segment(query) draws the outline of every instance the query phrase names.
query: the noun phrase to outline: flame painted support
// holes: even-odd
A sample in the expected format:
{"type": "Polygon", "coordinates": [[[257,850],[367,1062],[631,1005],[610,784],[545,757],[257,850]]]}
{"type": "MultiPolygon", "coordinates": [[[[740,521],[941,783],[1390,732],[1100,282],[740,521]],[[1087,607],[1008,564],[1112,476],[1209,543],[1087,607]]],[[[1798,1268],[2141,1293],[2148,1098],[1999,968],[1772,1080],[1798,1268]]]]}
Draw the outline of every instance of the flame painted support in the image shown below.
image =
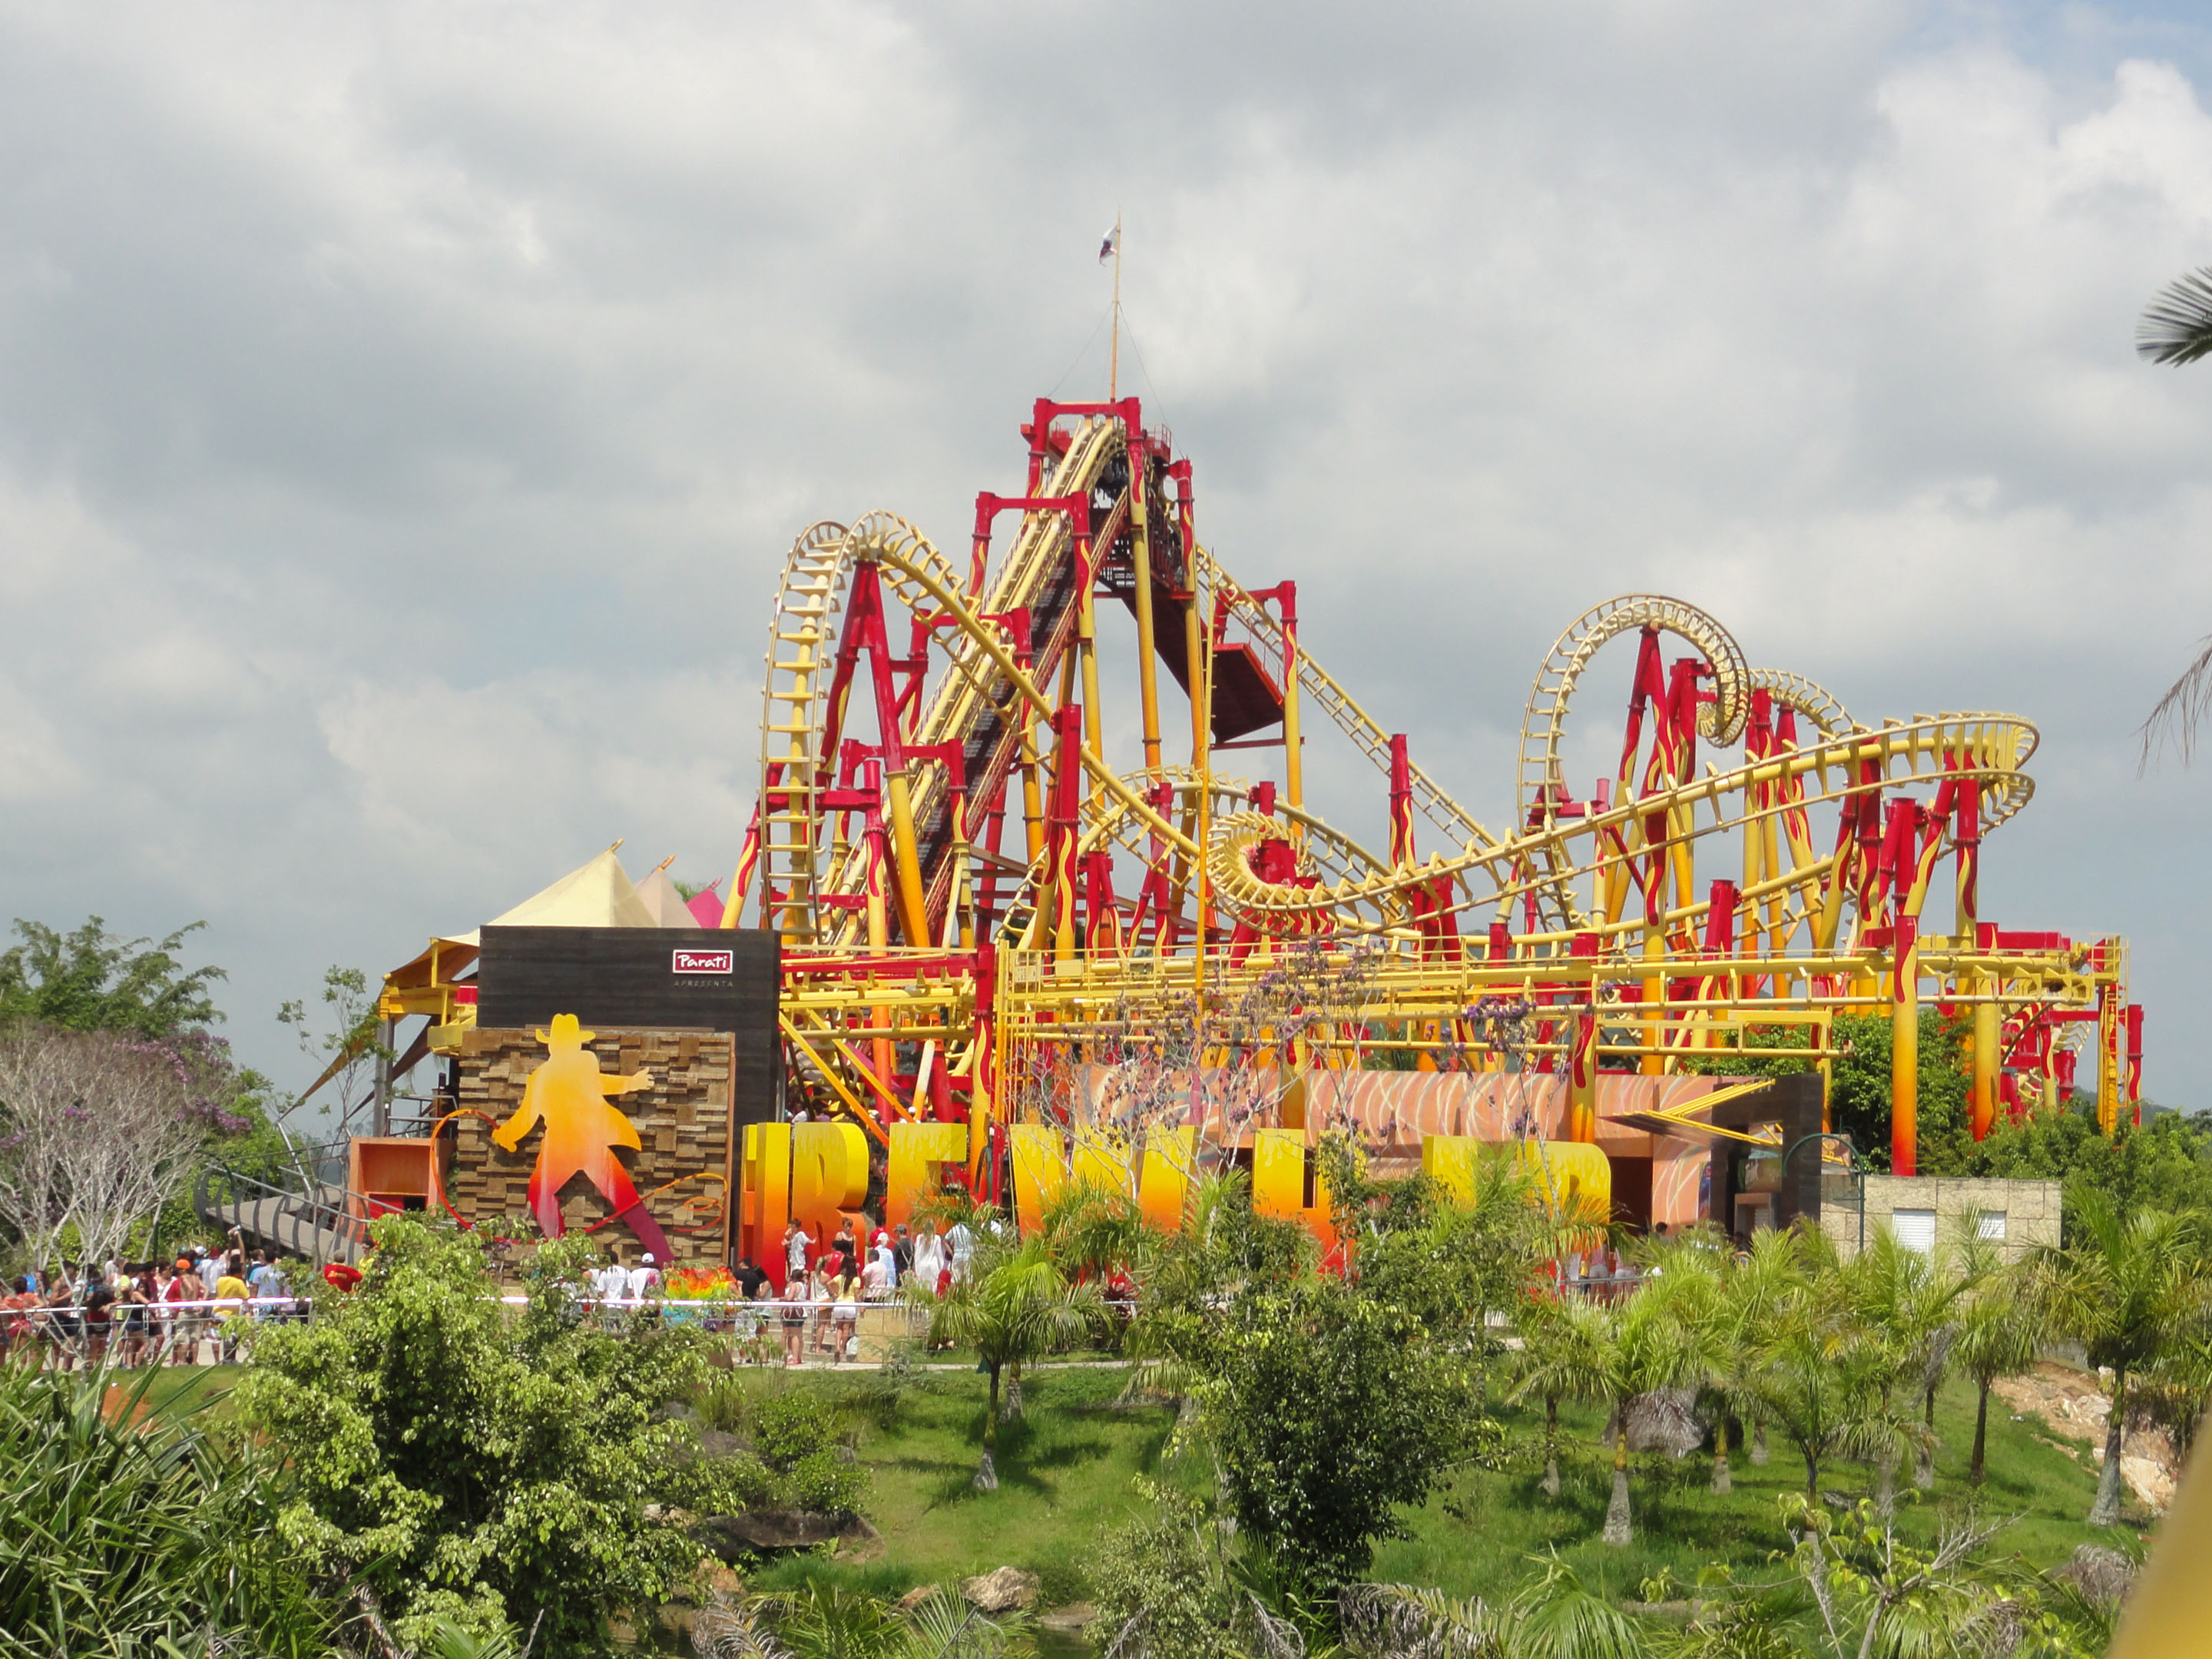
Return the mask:
{"type": "Polygon", "coordinates": [[[1893,906],[1892,957],[1892,1170],[1899,1176],[1911,1176],[1917,1170],[1917,1085],[1918,1017],[1917,919],[1906,907],[1905,866],[1917,825],[1919,808],[1908,799],[1890,802],[1888,832],[1882,842],[1890,884],[1898,902],[1893,906]]]}
{"type": "Polygon", "coordinates": [[[1407,735],[1396,732],[1389,737],[1389,861],[1394,869],[1409,868],[1414,860],[1414,835],[1413,821],[1413,793],[1407,735]]]}
{"type": "Polygon", "coordinates": [[[1595,933],[1585,931],[1576,933],[1570,947],[1572,959],[1589,964],[1578,986],[1582,1003],[1573,1018],[1569,1078],[1568,1139],[1583,1144],[1595,1144],[1597,1126],[1596,1096],[1596,981],[1594,973],[1600,940],[1595,933]]]}

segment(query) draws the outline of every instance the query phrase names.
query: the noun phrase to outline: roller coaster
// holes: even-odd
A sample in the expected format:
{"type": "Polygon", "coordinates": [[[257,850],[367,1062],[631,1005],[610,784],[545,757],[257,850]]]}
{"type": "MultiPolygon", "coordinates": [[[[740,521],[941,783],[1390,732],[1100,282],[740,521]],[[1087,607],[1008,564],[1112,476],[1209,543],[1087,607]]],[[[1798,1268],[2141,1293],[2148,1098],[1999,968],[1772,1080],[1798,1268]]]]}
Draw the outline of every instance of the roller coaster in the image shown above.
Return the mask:
{"type": "Polygon", "coordinates": [[[890,513],[808,528],[787,559],[769,632],[756,807],[720,920],[777,930],[784,943],[782,1028],[793,1104],[856,1121],[881,1141],[900,1121],[968,1122],[978,1164],[993,1126],[1069,1109],[1071,1075],[1149,1051],[1163,1073],[1249,1066],[1344,1073],[1381,1067],[1550,1076],[1565,1090],[1564,1139],[1594,1141],[1603,1078],[1720,1072],[1748,1047],[1826,1069],[1838,1053],[1838,1016],[1885,1016],[1892,1033],[1892,1169],[1914,1171],[1920,1009],[1942,1008],[1969,1073],[1972,1133],[2074,1091],[2080,1054],[2091,1050],[2099,1120],[2108,1132],[2140,1097],[2142,1010],[2127,1001],[2124,943],[2004,929],[1979,915],[1983,842],[2029,803],[2036,728],[2008,714],[1941,713],[1863,725],[1810,680],[1754,665],[1712,615],[1659,594],[1614,597],[1573,621],[1538,668],[1522,725],[1513,816],[1493,831],[1455,801],[1316,659],[1301,638],[1295,584],[1244,587],[1198,538],[1192,465],[1130,399],[1036,403],[1021,431],[1029,448],[1022,494],[980,494],[964,563],[890,513]],[[1303,726],[1328,721],[1375,767],[1390,828],[1379,851],[1323,820],[1305,801],[1303,726]],[[1564,772],[1570,709],[1595,655],[1615,641],[1636,655],[1617,770],[1577,799],[1564,772]],[[1107,762],[1100,601],[1133,623],[1141,768],[1124,774],[1107,762]],[[1188,706],[1188,736],[1164,731],[1162,667],[1188,706]],[[1950,915],[1927,910],[1947,863],[1950,915]]]}

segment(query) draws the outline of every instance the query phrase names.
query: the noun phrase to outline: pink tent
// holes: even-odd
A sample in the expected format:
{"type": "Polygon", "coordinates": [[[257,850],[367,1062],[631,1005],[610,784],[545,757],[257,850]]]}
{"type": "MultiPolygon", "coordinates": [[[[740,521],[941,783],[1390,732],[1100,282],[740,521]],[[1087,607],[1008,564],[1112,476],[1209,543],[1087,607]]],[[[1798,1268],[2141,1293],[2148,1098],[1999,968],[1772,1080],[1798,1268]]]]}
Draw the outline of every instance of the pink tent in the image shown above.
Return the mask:
{"type": "Polygon", "coordinates": [[[686,907],[701,927],[719,927],[721,924],[724,902],[715,891],[720,884],[720,878],[690,899],[686,907]]]}

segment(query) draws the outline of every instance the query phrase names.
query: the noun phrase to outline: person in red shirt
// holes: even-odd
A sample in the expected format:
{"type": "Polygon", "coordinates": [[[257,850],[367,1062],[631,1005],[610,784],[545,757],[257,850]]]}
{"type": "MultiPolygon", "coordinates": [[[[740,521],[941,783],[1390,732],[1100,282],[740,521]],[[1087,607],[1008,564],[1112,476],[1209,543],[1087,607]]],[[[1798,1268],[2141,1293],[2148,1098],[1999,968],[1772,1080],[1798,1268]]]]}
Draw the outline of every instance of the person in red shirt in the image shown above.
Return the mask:
{"type": "Polygon", "coordinates": [[[197,1312],[172,1305],[204,1300],[206,1292],[190,1258],[179,1257],[176,1270],[161,1293],[161,1301],[172,1310],[164,1316],[173,1320],[169,1340],[181,1353],[176,1363],[191,1366],[198,1362],[199,1317],[197,1312]]]}
{"type": "Polygon", "coordinates": [[[27,1277],[15,1279],[9,1286],[9,1293],[0,1298],[0,1361],[10,1357],[33,1357],[36,1353],[35,1341],[30,1330],[31,1311],[39,1305],[39,1297],[31,1291],[27,1277]]]}

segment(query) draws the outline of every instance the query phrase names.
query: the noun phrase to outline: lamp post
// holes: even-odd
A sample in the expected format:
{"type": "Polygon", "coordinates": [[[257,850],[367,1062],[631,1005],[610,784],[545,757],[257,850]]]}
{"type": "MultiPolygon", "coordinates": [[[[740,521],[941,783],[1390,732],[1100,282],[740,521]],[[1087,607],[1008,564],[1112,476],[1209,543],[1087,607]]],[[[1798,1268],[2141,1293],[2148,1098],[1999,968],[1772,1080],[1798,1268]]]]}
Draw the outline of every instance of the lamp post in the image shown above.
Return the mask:
{"type": "Polygon", "coordinates": [[[1863,1251],[1864,1242],[1864,1199],[1863,1177],[1869,1169],[1849,1133],[1820,1131],[1802,1135],[1785,1147],[1780,1159],[1780,1171],[1784,1181],[1788,1178],[1790,1163],[1798,1150],[1809,1142],[1824,1142],[1831,1139],[1841,1142],[1845,1151],[1846,1170],[1863,1176],[1859,1191],[1857,1250],[1863,1251]]]}

